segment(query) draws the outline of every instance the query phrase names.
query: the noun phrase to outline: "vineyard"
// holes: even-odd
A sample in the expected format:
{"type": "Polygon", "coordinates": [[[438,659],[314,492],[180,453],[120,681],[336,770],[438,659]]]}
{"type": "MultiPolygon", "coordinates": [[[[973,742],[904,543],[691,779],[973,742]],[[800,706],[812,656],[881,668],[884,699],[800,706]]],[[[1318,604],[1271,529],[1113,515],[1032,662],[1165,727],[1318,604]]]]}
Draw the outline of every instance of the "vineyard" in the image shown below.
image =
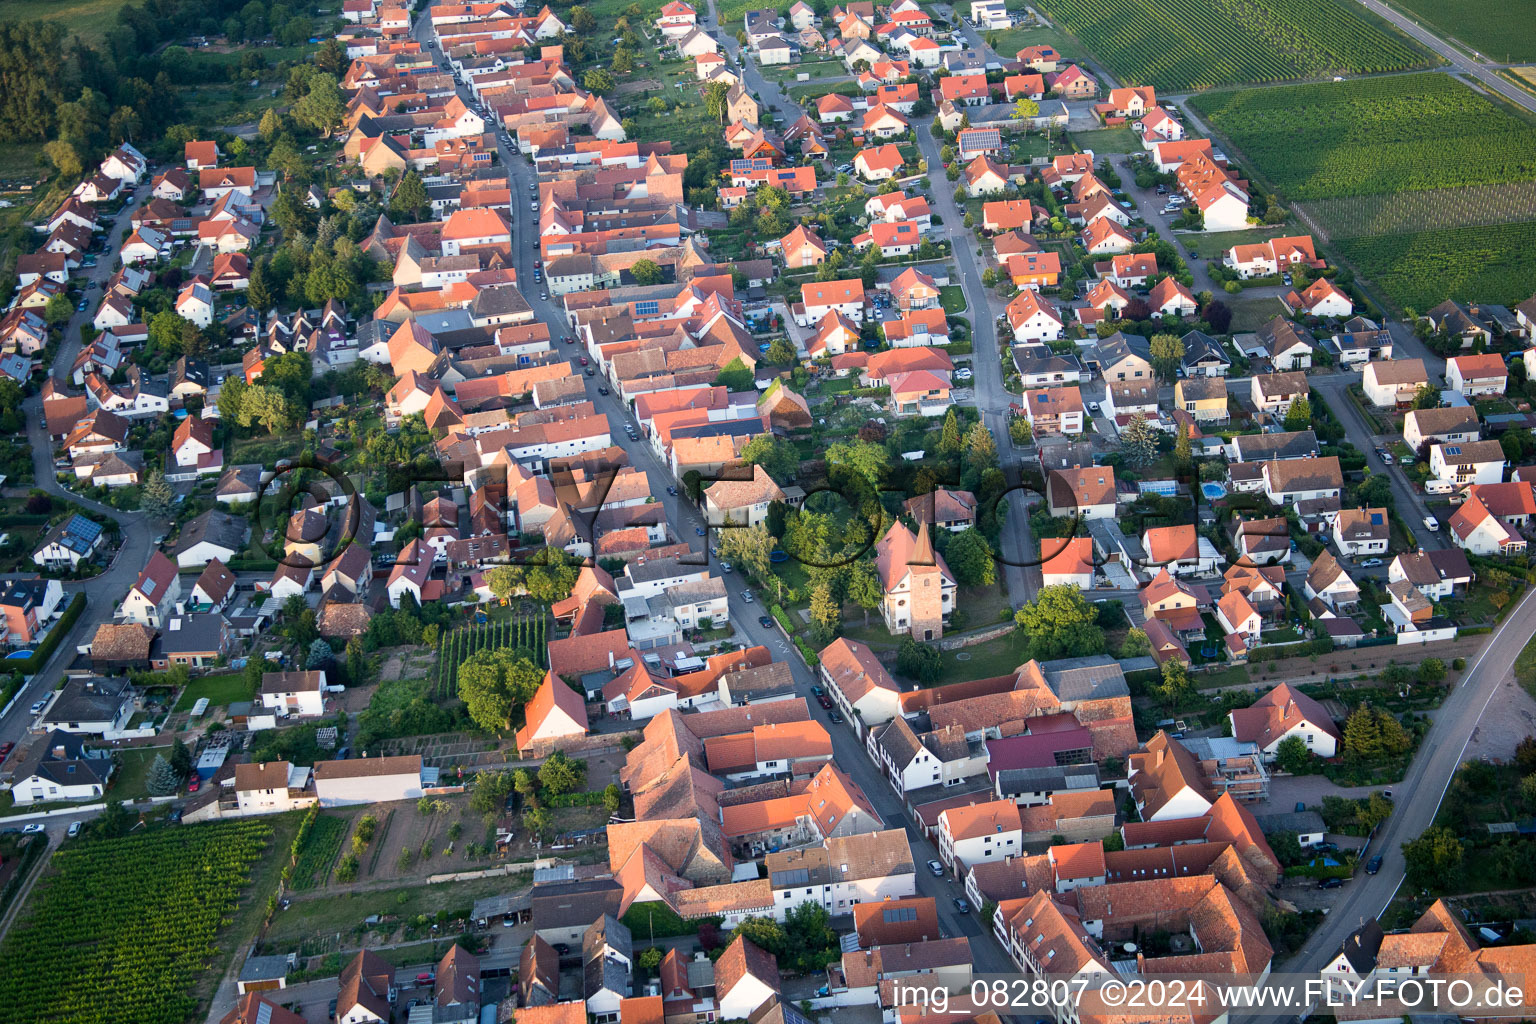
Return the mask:
{"type": "Polygon", "coordinates": [[[308,890],[324,884],[340,851],[348,826],[346,819],[329,815],[317,815],[305,837],[292,873],[291,889],[298,891],[308,890]]]}
{"type": "Polygon", "coordinates": [[[1235,84],[1259,84],[1340,74],[1369,73],[1428,66],[1427,56],[1352,3],[1333,0],[1042,0],[1043,11],[1073,34],[1128,84],[1151,84],[1164,91],[1175,92],[1235,84]]]}
{"type": "Polygon", "coordinates": [[[1396,5],[1417,16],[1419,20],[1438,26],[1445,36],[1452,37],[1500,62],[1518,62],[1536,60],[1536,0],[1397,0],[1396,5]]]}
{"type": "Polygon", "coordinates": [[[457,697],[457,671],[460,664],[476,651],[506,648],[523,648],[528,650],[537,664],[547,668],[547,615],[541,606],[537,611],[510,618],[457,628],[444,634],[439,641],[434,678],[434,691],[439,698],[457,697]]]}
{"type": "Polygon", "coordinates": [[[1339,197],[1492,185],[1536,180],[1536,129],[1528,121],[1481,96],[1447,75],[1427,74],[1201,95],[1191,102],[1288,200],[1305,202],[1339,197]]]}
{"type": "Polygon", "coordinates": [[[158,829],[127,838],[71,843],[58,852],[23,917],[13,927],[0,949],[0,1024],[181,1024],[195,1012],[197,999],[190,993],[218,951],[213,942],[220,929],[231,923],[238,896],[273,833],[270,822],[247,821],[158,829]]]}
{"type": "Polygon", "coordinates": [[[1376,283],[1395,303],[1422,311],[1447,298],[1512,305],[1529,297],[1536,277],[1536,223],[1524,223],[1342,240],[1334,243],[1342,256],[1362,274],[1376,283]]]}
{"type": "Polygon", "coordinates": [[[1536,220],[1536,188],[1527,182],[1447,190],[1432,190],[1382,195],[1340,197],[1300,205],[1313,221],[1322,227],[1327,238],[1350,238],[1370,235],[1397,234],[1536,220]]]}

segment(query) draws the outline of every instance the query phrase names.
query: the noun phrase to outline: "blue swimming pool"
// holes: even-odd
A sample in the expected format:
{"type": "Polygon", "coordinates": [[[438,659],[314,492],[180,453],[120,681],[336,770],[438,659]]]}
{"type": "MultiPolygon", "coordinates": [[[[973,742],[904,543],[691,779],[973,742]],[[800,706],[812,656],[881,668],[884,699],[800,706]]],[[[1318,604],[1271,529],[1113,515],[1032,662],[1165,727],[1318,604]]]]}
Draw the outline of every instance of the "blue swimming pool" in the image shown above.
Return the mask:
{"type": "Polygon", "coordinates": [[[6,660],[13,660],[26,659],[31,657],[33,652],[29,650],[20,650],[11,653],[6,656],[6,660]]]}
{"type": "Polygon", "coordinates": [[[1226,488],[1222,484],[1215,482],[1206,482],[1201,485],[1202,494],[1209,500],[1214,500],[1222,498],[1226,495],[1226,488]]]}

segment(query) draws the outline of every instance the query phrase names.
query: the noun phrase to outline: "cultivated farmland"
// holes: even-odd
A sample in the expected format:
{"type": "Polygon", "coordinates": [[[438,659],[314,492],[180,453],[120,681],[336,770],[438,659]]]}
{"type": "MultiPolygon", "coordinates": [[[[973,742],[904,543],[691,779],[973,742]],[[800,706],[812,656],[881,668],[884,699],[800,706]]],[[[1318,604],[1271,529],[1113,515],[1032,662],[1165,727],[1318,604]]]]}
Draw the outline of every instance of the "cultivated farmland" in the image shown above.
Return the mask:
{"type": "Polygon", "coordinates": [[[1386,234],[1412,233],[1425,231],[1536,220],[1536,189],[1529,181],[1504,184],[1336,198],[1300,204],[1314,222],[1323,226],[1328,238],[1334,239],[1386,234]]]}
{"type": "Polygon", "coordinates": [[[1195,97],[1192,104],[1288,199],[1295,201],[1499,184],[1536,179],[1536,129],[1526,120],[1445,75],[1427,74],[1210,94],[1195,97]]]}
{"type": "Polygon", "coordinates": [[[1442,34],[1501,62],[1536,60],[1536,0],[1396,0],[1396,5],[1415,15],[1421,20],[1439,28],[1442,34]]]}
{"type": "Polygon", "coordinates": [[[1260,84],[1304,78],[1398,70],[1429,65],[1429,56],[1353,3],[1335,0],[1042,0],[1041,7],[1129,84],[1149,84],[1170,92],[1246,83],[1260,84]]]}
{"type": "Polygon", "coordinates": [[[1362,274],[1376,283],[1395,303],[1422,311],[1447,298],[1512,305],[1529,297],[1536,274],[1536,223],[1523,223],[1339,240],[1334,247],[1362,274]]]}
{"type": "Polygon", "coordinates": [[[180,1024],[192,1015],[198,1000],[191,993],[219,950],[213,945],[218,932],[230,922],[240,891],[248,885],[251,868],[272,837],[271,823],[251,820],[159,829],[126,838],[72,842],[58,852],[23,918],[15,924],[0,950],[0,1024],[180,1024]]]}
{"type": "Polygon", "coordinates": [[[441,699],[457,696],[457,667],[470,656],[480,650],[507,648],[522,648],[527,650],[535,663],[544,666],[547,655],[547,616],[541,606],[534,612],[458,628],[444,634],[440,640],[435,674],[436,692],[441,699]]]}

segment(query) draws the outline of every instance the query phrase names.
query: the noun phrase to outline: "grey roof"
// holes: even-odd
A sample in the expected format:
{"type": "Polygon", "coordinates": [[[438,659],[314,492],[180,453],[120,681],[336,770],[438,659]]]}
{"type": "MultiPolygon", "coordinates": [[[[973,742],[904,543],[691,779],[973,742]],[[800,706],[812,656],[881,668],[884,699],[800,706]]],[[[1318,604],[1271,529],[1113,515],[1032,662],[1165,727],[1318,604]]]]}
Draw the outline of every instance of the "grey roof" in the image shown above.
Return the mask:
{"type": "Polygon", "coordinates": [[[53,729],[44,740],[34,745],[29,756],[14,767],[14,777],[18,783],[33,777],[41,777],[62,786],[105,785],[111,770],[111,759],[106,757],[88,757],[81,736],[53,729]]]}
{"type": "Polygon", "coordinates": [[[1106,655],[1099,655],[1042,662],[1040,667],[1048,685],[1060,700],[1097,700],[1130,695],[1120,662],[1106,655]]]}
{"type": "Polygon", "coordinates": [[[1317,811],[1305,810],[1262,815],[1257,816],[1257,820],[1262,830],[1266,833],[1286,831],[1300,833],[1321,833],[1325,831],[1325,822],[1317,811]]]}
{"type": "Polygon", "coordinates": [[[1012,794],[1094,789],[1099,788],[1098,768],[1092,764],[1070,766],[1056,766],[1010,769],[1003,769],[997,773],[998,792],[1005,796],[1012,794]]]}
{"type": "Polygon", "coordinates": [[[1281,316],[1278,315],[1258,330],[1257,334],[1266,351],[1273,357],[1298,344],[1312,347],[1316,344],[1315,339],[1307,329],[1281,316]]]}
{"type": "Polygon", "coordinates": [[[1238,453],[1238,458],[1241,462],[1304,458],[1316,456],[1320,452],[1315,431],[1307,430],[1292,432],[1238,435],[1232,439],[1238,453]]]}
{"type": "Polygon", "coordinates": [[[1111,366],[1132,355],[1150,361],[1150,345],[1147,338],[1136,335],[1127,335],[1120,331],[1096,342],[1096,351],[1101,366],[1111,366]]]}
{"type": "Polygon", "coordinates": [[[482,289],[471,302],[470,309],[472,314],[478,317],[517,315],[533,312],[530,305],[515,285],[507,285],[482,289]]]}
{"type": "Polygon", "coordinates": [[[259,464],[235,464],[227,467],[217,483],[215,493],[221,496],[229,495],[258,494],[260,490],[263,467],[259,464]]]}
{"type": "Polygon", "coordinates": [[[261,981],[286,977],[289,970],[289,959],[285,956],[249,956],[243,965],[239,977],[240,981],[261,981]]]}
{"type": "Polygon", "coordinates": [[[151,658],[181,653],[192,654],[222,650],[231,625],[218,611],[174,616],[167,621],[166,627],[151,644],[151,658]]]}
{"type": "Polygon", "coordinates": [[[709,567],[683,563],[676,557],[648,559],[644,563],[632,562],[626,566],[626,577],[633,582],[646,582],[680,576],[693,576],[707,573],[709,567]]]}
{"type": "Polygon", "coordinates": [[[102,532],[102,526],[77,513],[53,528],[44,539],[38,548],[46,547],[55,543],[79,555],[89,554],[102,532]]]}
{"type": "Polygon", "coordinates": [[[535,930],[590,925],[595,917],[605,912],[617,912],[622,896],[622,887],[612,878],[535,887],[531,895],[532,922],[535,930]]]}
{"type": "Polygon", "coordinates": [[[370,320],[359,325],[356,330],[355,335],[357,343],[359,349],[365,349],[377,343],[386,343],[393,333],[400,325],[389,320],[370,320]]]}
{"type": "Polygon", "coordinates": [[[1361,977],[1368,976],[1374,971],[1378,954],[1384,938],[1383,931],[1377,919],[1368,919],[1344,940],[1342,952],[1356,974],[1361,977]]]}
{"type": "Polygon", "coordinates": [[[128,700],[131,689],[126,679],[91,678],[87,679],[72,679],[67,682],[42,718],[45,723],[64,722],[74,723],[108,721],[116,718],[124,702],[128,700]]]}
{"type": "Polygon", "coordinates": [[[1214,360],[1230,367],[1231,361],[1217,340],[1199,331],[1189,331],[1182,339],[1184,346],[1183,366],[1188,367],[1207,360],[1214,360]]]}
{"type": "Polygon", "coordinates": [[[583,958],[588,961],[604,954],[605,947],[614,951],[627,958],[632,957],[633,943],[630,929],[622,923],[611,913],[604,913],[594,921],[583,935],[583,958]]]}
{"type": "Polygon", "coordinates": [[[1054,353],[1042,346],[1025,345],[1015,347],[1013,353],[1015,363],[1021,375],[1048,373],[1081,373],[1082,367],[1080,361],[1074,356],[1054,353]]]}
{"type": "Polygon", "coordinates": [[[205,541],[236,553],[243,549],[250,528],[245,518],[214,509],[210,509],[194,519],[183,528],[173,553],[179,556],[205,541]]]}
{"type": "Polygon", "coordinates": [[[1053,438],[1042,439],[1038,447],[1038,456],[1043,471],[1084,468],[1093,465],[1093,447],[1091,442],[1070,442],[1053,438]]]}
{"type": "Polygon", "coordinates": [[[605,990],[624,996],[629,995],[630,967],[617,957],[603,956],[587,962],[584,971],[584,996],[589,999],[605,990]]]}

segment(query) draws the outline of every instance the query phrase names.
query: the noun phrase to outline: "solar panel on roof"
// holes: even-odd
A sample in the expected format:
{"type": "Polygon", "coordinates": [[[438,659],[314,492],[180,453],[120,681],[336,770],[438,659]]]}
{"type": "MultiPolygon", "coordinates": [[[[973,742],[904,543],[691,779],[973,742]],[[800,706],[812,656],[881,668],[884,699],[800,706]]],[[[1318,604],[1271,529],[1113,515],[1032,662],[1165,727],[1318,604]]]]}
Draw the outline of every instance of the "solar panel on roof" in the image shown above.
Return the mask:
{"type": "Polygon", "coordinates": [[[779,888],[807,884],[809,880],[809,873],[807,869],[793,869],[786,871],[773,872],[771,876],[772,885],[779,888]]]}

